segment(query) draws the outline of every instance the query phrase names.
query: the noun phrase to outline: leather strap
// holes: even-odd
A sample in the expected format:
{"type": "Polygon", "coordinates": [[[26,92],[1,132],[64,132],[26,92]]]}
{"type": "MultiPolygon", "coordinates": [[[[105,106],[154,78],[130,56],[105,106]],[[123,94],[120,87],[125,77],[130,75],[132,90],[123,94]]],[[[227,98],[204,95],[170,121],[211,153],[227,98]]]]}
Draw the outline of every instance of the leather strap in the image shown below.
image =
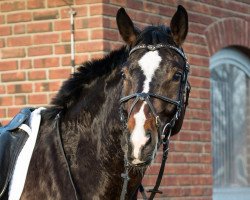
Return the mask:
{"type": "Polygon", "coordinates": [[[60,126],[59,128],[60,121],[61,115],[60,117],[61,112],[59,112],[56,117],[55,120],[55,126],[57,134],[59,146],[61,150],[63,157],[64,161],[66,165],[67,170],[71,185],[73,189],[74,193],[75,200],[78,200],[78,196],[77,193],[73,179],[71,169],[69,165],[68,160],[67,161],[65,150],[62,142],[62,138],[60,132],[60,126]]]}
{"type": "Polygon", "coordinates": [[[127,186],[130,179],[128,170],[129,166],[128,167],[128,162],[126,158],[124,158],[124,160],[125,172],[121,174],[121,176],[124,180],[123,183],[122,192],[120,198],[120,200],[125,200],[125,199],[127,192],[127,186]]]}

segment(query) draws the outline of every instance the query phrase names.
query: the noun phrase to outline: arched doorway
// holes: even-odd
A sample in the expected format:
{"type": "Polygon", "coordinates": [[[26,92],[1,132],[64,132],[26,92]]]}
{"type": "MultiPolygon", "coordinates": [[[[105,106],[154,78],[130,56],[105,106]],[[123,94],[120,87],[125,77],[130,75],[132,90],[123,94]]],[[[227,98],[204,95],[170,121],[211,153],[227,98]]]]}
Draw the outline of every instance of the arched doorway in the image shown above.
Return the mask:
{"type": "Polygon", "coordinates": [[[211,74],[211,89],[212,129],[213,162],[213,171],[214,189],[213,200],[220,200],[225,199],[230,200],[244,200],[249,199],[250,193],[250,131],[249,127],[250,101],[250,60],[249,55],[247,55],[236,48],[225,48],[213,55],[210,60],[211,74]]]}

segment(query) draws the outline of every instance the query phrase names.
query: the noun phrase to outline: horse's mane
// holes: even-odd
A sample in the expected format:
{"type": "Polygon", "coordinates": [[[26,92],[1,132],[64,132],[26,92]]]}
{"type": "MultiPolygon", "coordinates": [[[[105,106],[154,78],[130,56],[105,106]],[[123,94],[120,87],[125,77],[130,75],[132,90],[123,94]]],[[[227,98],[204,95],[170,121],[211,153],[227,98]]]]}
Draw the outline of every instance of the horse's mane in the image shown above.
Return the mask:
{"type": "Polygon", "coordinates": [[[119,49],[113,51],[101,59],[97,59],[92,61],[88,61],[84,63],[78,67],[76,72],[72,74],[70,78],[64,82],[62,86],[56,96],[52,99],[51,103],[51,107],[48,108],[46,112],[49,116],[47,117],[53,117],[59,112],[66,109],[76,101],[77,101],[82,94],[82,90],[86,87],[91,84],[91,82],[95,80],[100,77],[111,74],[113,70],[120,66],[126,60],[128,56],[128,51],[126,46],[123,46],[119,49]]]}

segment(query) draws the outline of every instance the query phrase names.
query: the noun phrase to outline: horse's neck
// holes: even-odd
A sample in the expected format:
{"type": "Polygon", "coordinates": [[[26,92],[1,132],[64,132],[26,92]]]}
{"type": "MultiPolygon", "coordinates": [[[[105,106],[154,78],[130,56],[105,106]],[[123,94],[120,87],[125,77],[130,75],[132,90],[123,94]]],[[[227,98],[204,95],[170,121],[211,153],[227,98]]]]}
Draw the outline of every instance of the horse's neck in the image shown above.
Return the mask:
{"type": "Polygon", "coordinates": [[[84,91],[82,97],[77,104],[72,107],[69,111],[65,113],[67,115],[63,118],[62,127],[62,136],[65,141],[65,145],[77,148],[82,146],[81,142],[87,141],[87,145],[84,149],[88,148],[94,150],[98,159],[99,155],[106,152],[101,152],[101,148],[108,148],[113,145],[120,146],[119,142],[121,134],[122,129],[122,125],[119,119],[119,100],[121,93],[121,81],[116,78],[118,69],[111,74],[107,77],[102,77],[97,80],[87,89],[83,89],[84,91]]]}
{"type": "Polygon", "coordinates": [[[66,153],[73,172],[73,175],[76,179],[76,183],[79,187],[85,185],[82,189],[90,195],[97,194],[105,196],[107,191],[112,187],[116,187],[117,189],[121,187],[121,180],[120,175],[123,170],[123,154],[120,143],[120,138],[122,134],[122,127],[119,118],[119,103],[121,84],[119,80],[113,81],[109,78],[99,80],[87,91],[92,91],[76,105],[76,107],[67,113],[72,119],[70,121],[66,115],[62,124],[62,137],[66,153]],[[91,100],[87,98],[91,96],[91,100]],[[77,114],[73,117],[73,113],[77,114]],[[96,191],[92,191],[94,187],[96,191]],[[89,184],[86,186],[86,182],[89,184]]]}

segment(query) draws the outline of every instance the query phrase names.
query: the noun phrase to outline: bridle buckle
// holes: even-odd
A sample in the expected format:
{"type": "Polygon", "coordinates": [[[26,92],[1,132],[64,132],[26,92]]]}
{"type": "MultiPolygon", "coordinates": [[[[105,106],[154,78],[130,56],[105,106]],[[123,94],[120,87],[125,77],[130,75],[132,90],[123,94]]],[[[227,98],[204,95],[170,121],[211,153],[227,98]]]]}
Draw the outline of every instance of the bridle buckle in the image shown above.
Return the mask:
{"type": "Polygon", "coordinates": [[[161,127],[160,126],[160,119],[158,115],[155,117],[155,119],[157,128],[161,127]]]}
{"type": "Polygon", "coordinates": [[[138,96],[140,100],[145,101],[146,98],[148,98],[148,94],[146,93],[138,93],[138,96]]]}

